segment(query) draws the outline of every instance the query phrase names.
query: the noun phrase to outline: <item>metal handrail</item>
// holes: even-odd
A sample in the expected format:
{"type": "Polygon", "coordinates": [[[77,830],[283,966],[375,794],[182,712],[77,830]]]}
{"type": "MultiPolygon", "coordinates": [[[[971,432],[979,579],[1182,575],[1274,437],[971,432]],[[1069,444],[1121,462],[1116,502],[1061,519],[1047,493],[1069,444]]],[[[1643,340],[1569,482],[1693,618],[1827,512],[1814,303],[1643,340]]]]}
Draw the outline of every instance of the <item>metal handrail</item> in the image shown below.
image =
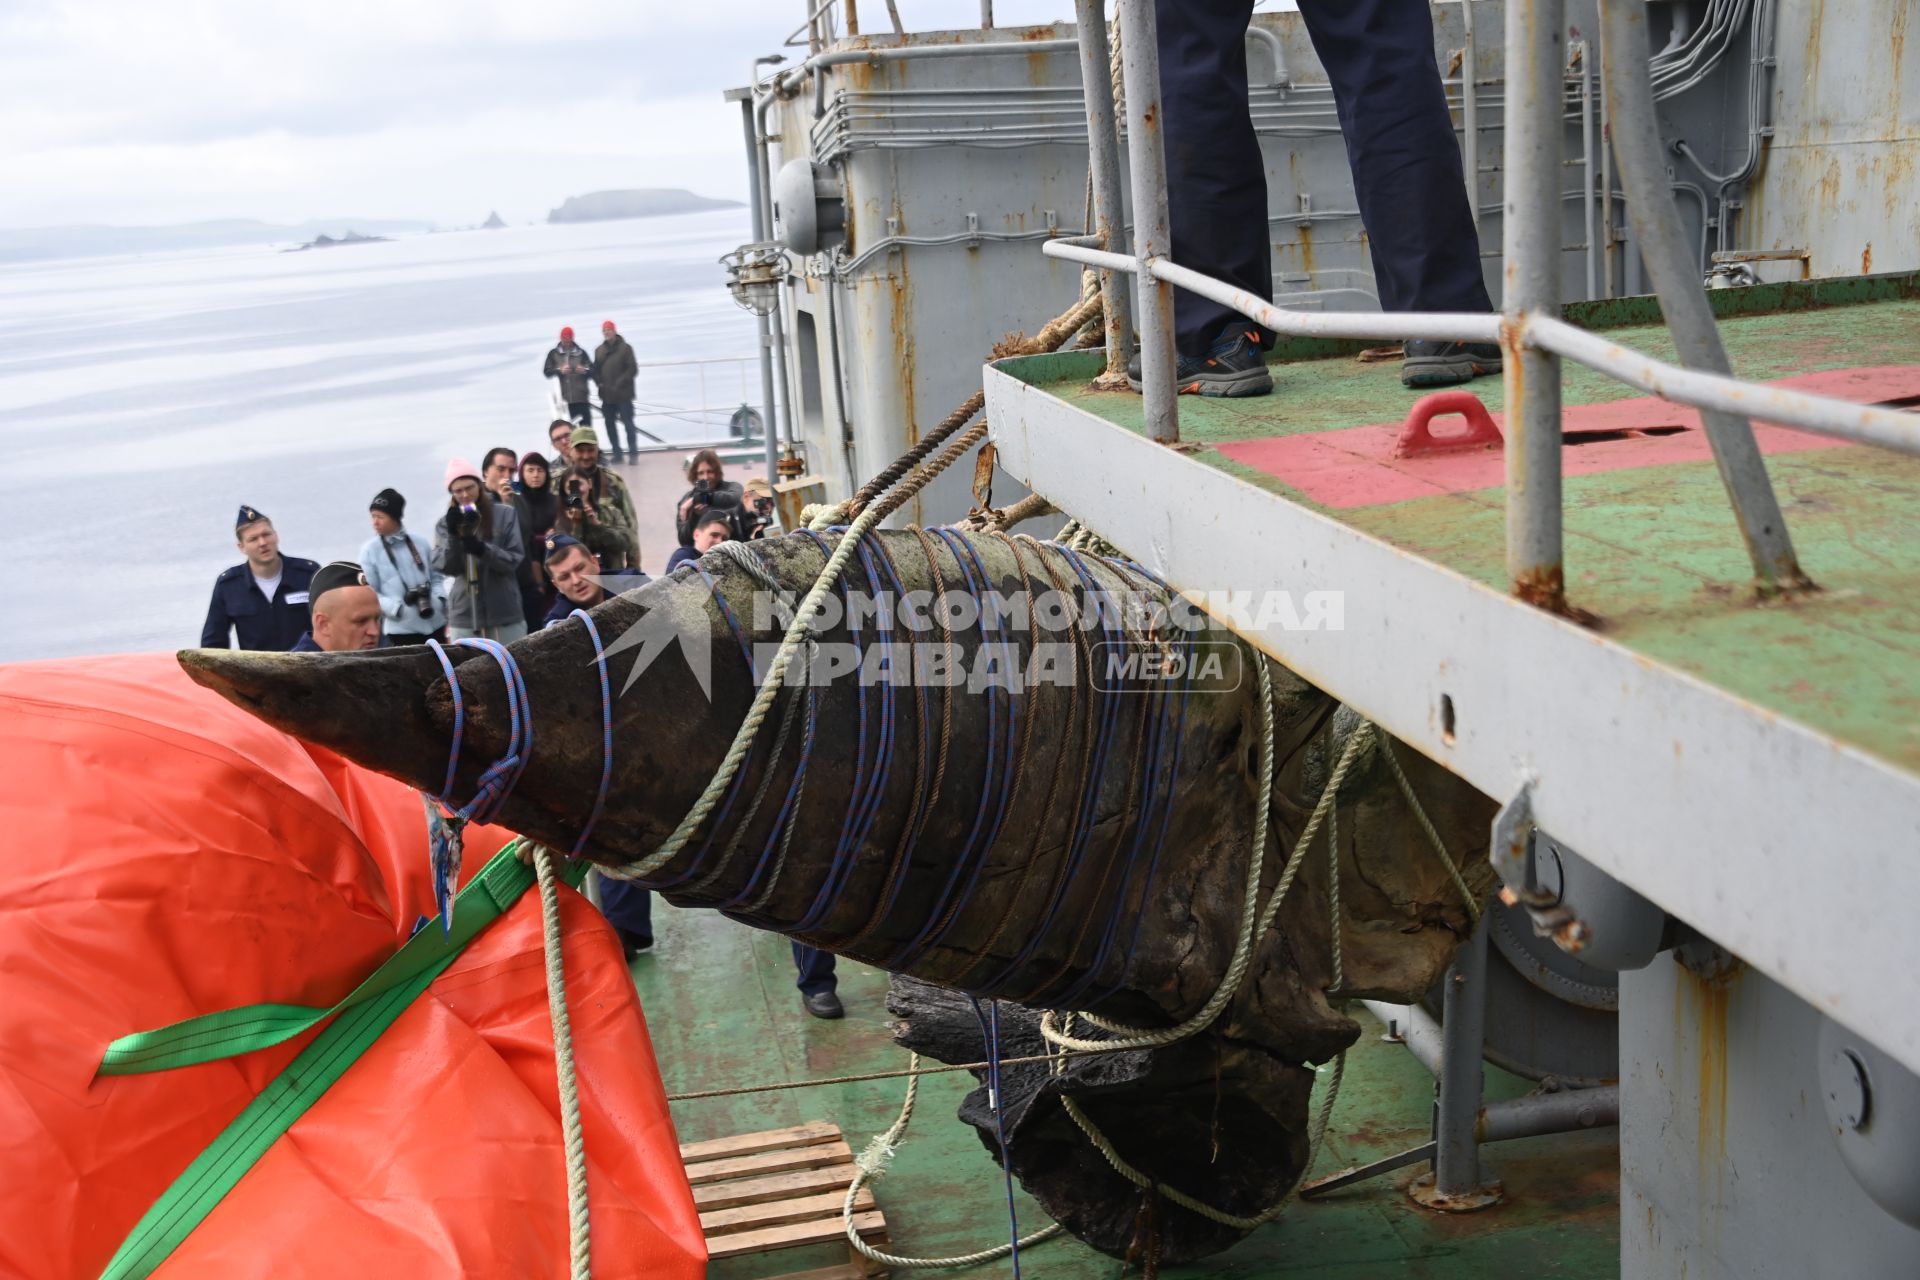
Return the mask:
{"type": "MultiPolygon", "coordinates": [[[[1911,414],[1739,379],[1711,367],[1720,348],[1709,310],[1702,330],[1685,294],[1689,279],[1654,280],[1684,357],[1703,367],[1686,367],[1641,354],[1567,322],[1558,315],[1559,112],[1525,110],[1559,100],[1563,87],[1564,0],[1509,6],[1506,38],[1511,112],[1506,140],[1511,216],[1506,221],[1508,283],[1501,313],[1297,312],[1174,262],[1169,253],[1154,0],[1119,0],[1129,160],[1136,213],[1132,254],[1113,252],[1100,234],[1048,240],[1042,253],[1101,269],[1108,300],[1125,293],[1114,272],[1157,282],[1141,291],[1141,379],[1148,434],[1165,444],[1179,441],[1171,287],[1175,285],[1232,309],[1280,335],[1341,339],[1500,342],[1507,348],[1508,570],[1515,594],[1556,611],[1563,608],[1561,533],[1562,439],[1559,356],[1675,403],[1700,409],[1762,590],[1805,587],[1748,420],[1751,416],[1838,439],[1920,455],[1920,420],[1911,414]]],[[[1604,70],[1601,79],[1616,141],[1651,124],[1653,106],[1643,67],[1637,77],[1604,70]]],[[[1113,126],[1113,98],[1106,76],[1082,76],[1091,129],[1113,126]]],[[[1622,0],[1600,0],[1603,32],[1616,35],[1613,65],[1638,53],[1621,36],[1626,10],[1622,0]]],[[[1094,166],[1095,208],[1117,198],[1117,174],[1094,166]]],[[[1652,224],[1652,192],[1629,180],[1628,210],[1652,224]]],[[[1082,22],[1078,38],[1090,40],[1092,23],[1082,22]]],[[[1089,132],[1095,151],[1107,140],[1089,132]]]]}
{"type": "MultiPolygon", "coordinates": [[[[1632,350],[1543,311],[1522,312],[1512,332],[1522,349],[1562,356],[1640,390],[1705,411],[1736,415],[1803,429],[1829,437],[1920,456],[1920,419],[1907,412],[1812,394],[1679,366],[1632,350]]],[[[1160,257],[1147,263],[1147,274],[1225,305],[1283,336],[1386,341],[1428,340],[1488,342],[1501,340],[1503,317],[1493,313],[1305,312],[1282,309],[1246,291],[1160,257]]],[[[1142,270],[1139,258],[1087,248],[1083,237],[1049,241],[1041,248],[1046,255],[1138,276],[1142,270]]],[[[1172,433],[1156,439],[1178,440],[1176,417],[1172,433]]],[[[1557,463],[1559,441],[1549,440],[1557,463]]]]}
{"type": "MultiPolygon", "coordinates": [[[[1519,333],[1524,346],[1557,354],[1638,389],[1692,407],[1747,415],[1768,423],[1791,426],[1834,438],[1920,455],[1920,417],[1904,411],[1847,401],[1680,367],[1633,350],[1544,312],[1529,312],[1523,315],[1519,333]]],[[[1424,340],[1498,342],[1503,318],[1497,313],[1308,312],[1282,309],[1234,286],[1162,258],[1149,265],[1151,275],[1230,307],[1281,336],[1349,340],[1424,340]]],[[[1137,276],[1141,264],[1133,255],[1104,252],[1087,246],[1096,236],[1054,239],[1041,246],[1046,255],[1137,276]]]]}

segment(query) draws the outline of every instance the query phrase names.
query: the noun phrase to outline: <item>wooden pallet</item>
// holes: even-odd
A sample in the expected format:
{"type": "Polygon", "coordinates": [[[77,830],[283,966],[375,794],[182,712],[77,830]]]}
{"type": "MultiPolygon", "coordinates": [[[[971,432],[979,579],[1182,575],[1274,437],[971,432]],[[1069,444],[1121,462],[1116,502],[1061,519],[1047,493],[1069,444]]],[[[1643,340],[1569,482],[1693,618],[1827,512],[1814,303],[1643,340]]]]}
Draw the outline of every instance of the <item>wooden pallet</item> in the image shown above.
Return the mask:
{"type": "MultiPolygon", "coordinates": [[[[786,1128],[682,1144],[680,1151],[712,1260],[845,1241],[841,1205],[855,1172],[852,1152],[836,1124],[818,1121],[786,1128]]],[[[787,1274],[776,1280],[864,1280],[885,1275],[885,1270],[848,1246],[848,1264],[787,1274]]],[[[855,1200],[854,1225],[865,1242],[884,1247],[888,1241],[886,1222],[868,1187],[863,1187],[855,1200]]]]}

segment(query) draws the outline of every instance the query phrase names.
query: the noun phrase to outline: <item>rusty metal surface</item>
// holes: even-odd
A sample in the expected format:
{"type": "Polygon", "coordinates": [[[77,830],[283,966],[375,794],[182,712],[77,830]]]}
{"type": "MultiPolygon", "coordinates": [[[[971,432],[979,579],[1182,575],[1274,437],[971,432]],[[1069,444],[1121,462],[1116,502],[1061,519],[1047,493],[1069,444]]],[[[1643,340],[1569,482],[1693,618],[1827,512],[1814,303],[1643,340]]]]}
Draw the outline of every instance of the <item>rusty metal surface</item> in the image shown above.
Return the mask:
{"type": "Polygon", "coordinates": [[[1750,968],[1705,978],[1664,954],[1645,970],[1622,975],[1621,1275],[1640,1277],[1708,1276],[1744,1280],[1800,1280],[1815,1276],[1910,1278],[1920,1266],[1920,1234],[1874,1205],[1846,1168],[1827,1129],[1817,1059],[1819,1017],[1812,1008],[1750,968]]]}
{"type": "MultiPolygon", "coordinates": [[[[1779,6],[1773,135],[1742,215],[1741,248],[1805,248],[1813,276],[1838,276],[1910,268],[1920,247],[1920,19],[1911,0],[1810,0],[1779,6]]],[[[1796,264],[1782,264],[1775,272],[1794,272],[1796,264]]]]}

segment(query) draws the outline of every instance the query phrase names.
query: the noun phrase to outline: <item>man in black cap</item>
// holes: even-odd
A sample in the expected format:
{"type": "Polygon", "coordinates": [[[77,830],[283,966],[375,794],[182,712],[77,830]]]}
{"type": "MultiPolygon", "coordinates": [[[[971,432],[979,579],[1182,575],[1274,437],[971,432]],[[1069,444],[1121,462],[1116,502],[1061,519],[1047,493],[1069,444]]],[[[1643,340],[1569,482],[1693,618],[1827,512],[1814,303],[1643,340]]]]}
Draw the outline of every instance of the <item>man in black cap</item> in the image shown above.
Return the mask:
{"type": "Polygon", "coordinates": [[[292,647],[292,652],[341,652],[372,649],[380,647],[382,614],[379,597],[367,581],[358,564],[336,560],[319,569],[312,577],[310,586],[312,628],[292,647]]]}
{"type": "Polygon", "coordinates": [[[202,647],[227,648],[235,635],[242,650],[289,651],[310,626],[309,593],[311,578],[319,567],[314,561],[281,555],[272,521],[250,505],[242,505],[235,520],[236,543],[247,559],[223,572],[216,580],[200,641],[202,647]]]}

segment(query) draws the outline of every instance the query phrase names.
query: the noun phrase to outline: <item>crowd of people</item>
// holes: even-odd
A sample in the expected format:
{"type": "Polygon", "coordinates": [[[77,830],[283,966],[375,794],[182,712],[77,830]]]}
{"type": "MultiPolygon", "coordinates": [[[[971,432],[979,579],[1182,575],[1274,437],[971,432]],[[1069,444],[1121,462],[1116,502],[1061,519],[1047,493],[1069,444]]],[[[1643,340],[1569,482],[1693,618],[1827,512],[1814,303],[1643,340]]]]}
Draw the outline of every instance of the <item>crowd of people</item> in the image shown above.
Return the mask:
{"type": "MultiPolygon", "coordinates": [[[[282,554],[272,519],[250,504],[238,508],[234,539],[245,560],[218,575],[202,631],[201,646],[286,651],[337,651],[478,637],[509,643],[606,597],[607,593],[645,584],[634,499],[623,476],[603,465],[599,434],[590,426],[556,418],[548,430],[553,455],[492,447],[477,466],[463,458],[451,459],[444,470],[446,504],[426,538],[406,524],[407,499],[393,487],[380,490],[369,502],[370,536],[356,560],[325,565],[282,554]]],[[[773,526],[773,490],[759,477],[742,485],[725,478],[723,462],[712,449],[700,449],[687,462],[688,489],[675,506],[678,545],[666,563],[668,573],[726,540],[761,537],[773,526]]]]}
{"type": "MultiPolygon", "coordinates": [[[[552,455],[492,447],[477,467],[462,457],[449,460],[444,473],[446,504],[427,539],[406,525],[407,498],[393,488],[382,489],[369,500],[370,536],[354,561],[317,562],[282,554],[272,519],[251,504],[238,507],[234,541],[245,559],[217,576],[200,641],[201,646],[301,652],[337,652],[483,637],[506,644],[645,582],[633,497],[623,477],[602,465],[600,437],[590,424],[555,418],[548,429],[552,455]]],[[[722,461],[712,449],[700,449],[686,463],[687,490],[674,506],[677,545],[666,565],[670,573],[724,541],[761,537],[774,528],[772,488],[760,477],[743,484],[726,480],[722,461]]],[[[602,880],[600,904],[630,960],[654,949],[650,893],[622,881],[602,880]]],[[[796,983],[808,1012],[819,1018],[841,1018],[833,955],[794,943],[796,983]]],[[[549,372],[576,378],[571,360],[549,356],[549,372]]],[[[601,382],[603,410],[612,430],[616,412],[601,382]]],[[[625,399],[631,449],[631,373],[625,399]]],[[[589,368],[606,370],[605,344],[589,368]]],[[[590,403],[569,404],[584,417],[590,403]]],[[[562,384],[567,397],[584,389],[562,384]]]]}

